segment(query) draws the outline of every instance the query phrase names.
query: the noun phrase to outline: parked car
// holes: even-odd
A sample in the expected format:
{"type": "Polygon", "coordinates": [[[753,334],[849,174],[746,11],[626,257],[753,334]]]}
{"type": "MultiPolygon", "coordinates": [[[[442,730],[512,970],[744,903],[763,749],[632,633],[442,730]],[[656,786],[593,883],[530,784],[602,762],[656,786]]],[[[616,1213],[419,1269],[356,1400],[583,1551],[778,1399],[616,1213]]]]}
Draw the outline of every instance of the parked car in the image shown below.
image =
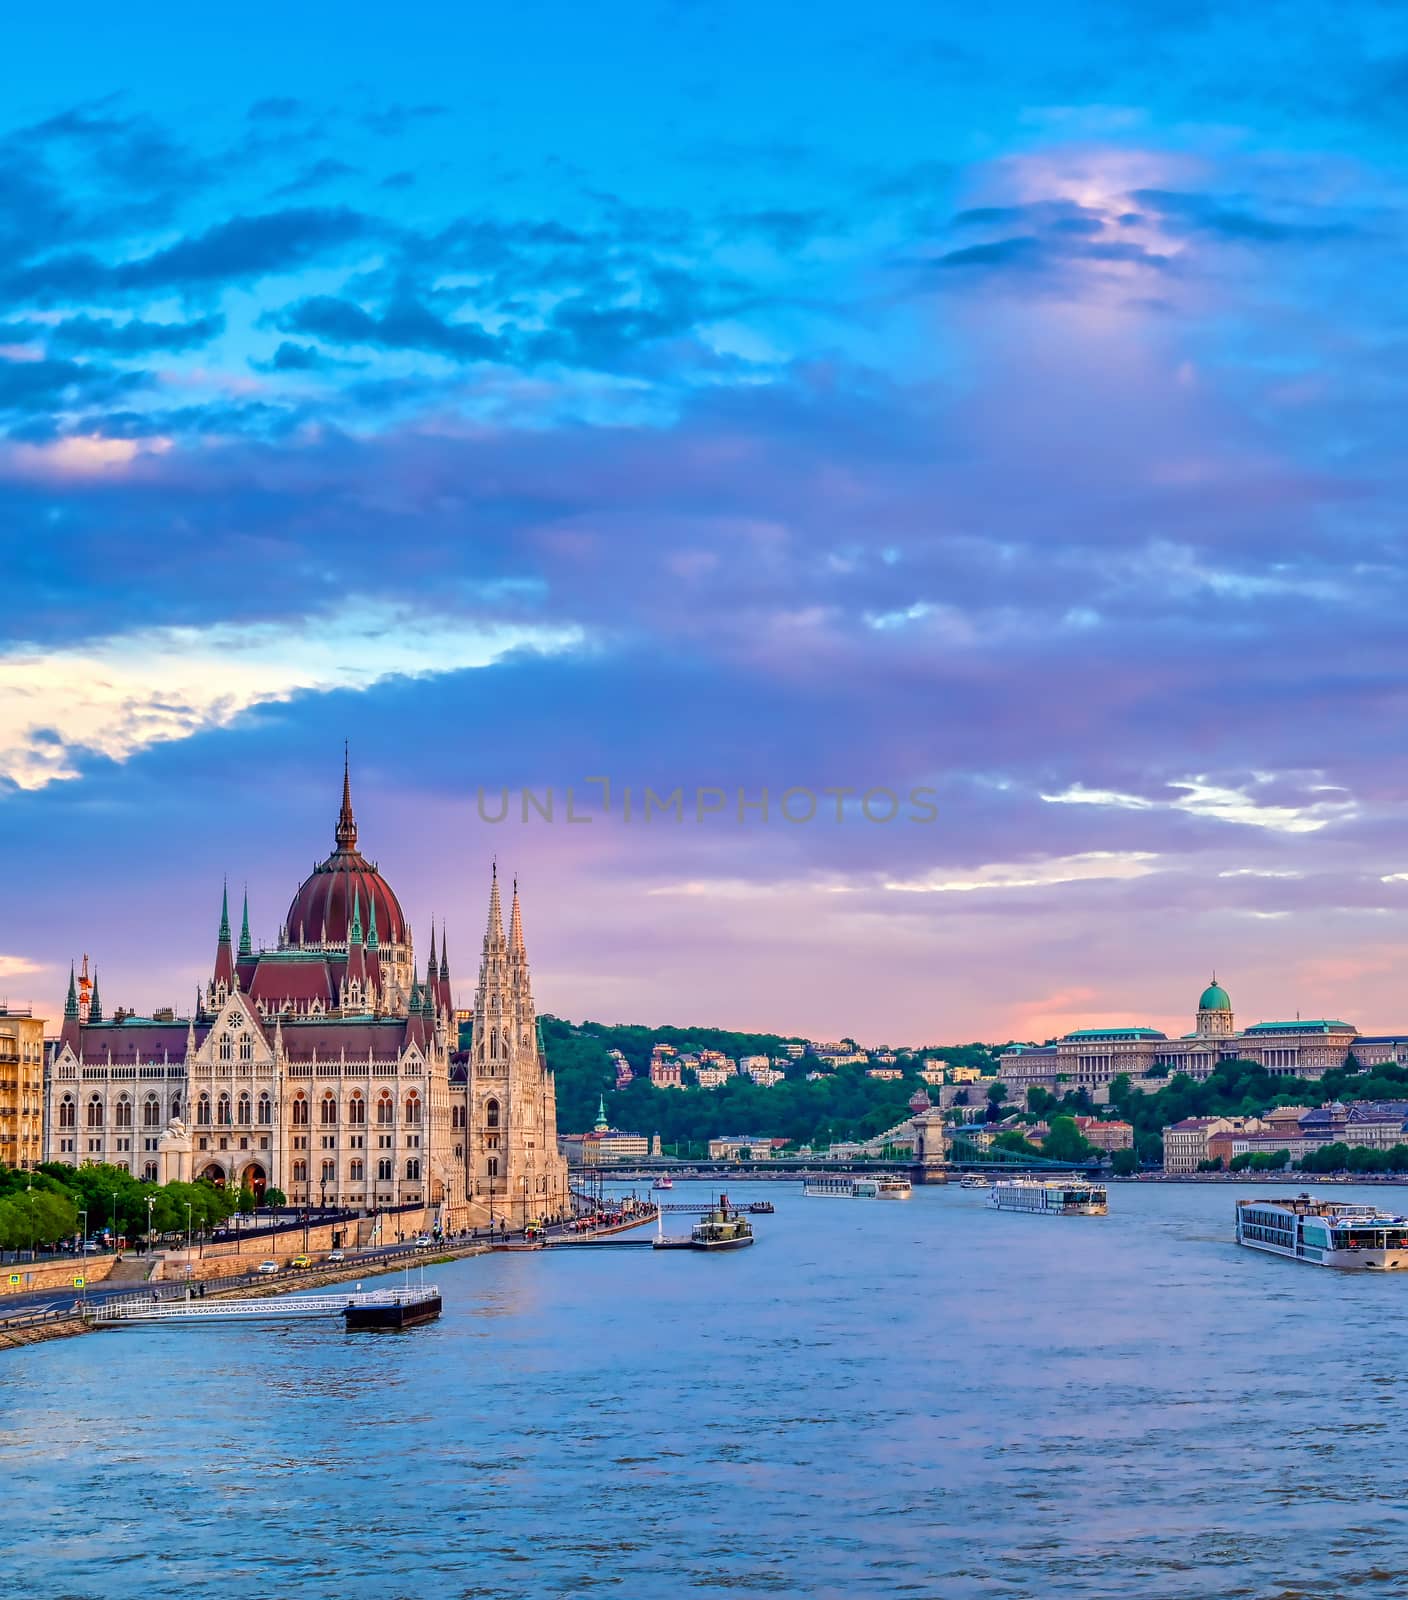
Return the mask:
{"type": "Polygon", "coordinates": [[[281,1270],[279,1262],[275,1260],[267,1260],[260,1263],[256,1270],[258,1275],[273,1275],[278,1274],[281,1270]]]}
{"type": "Polygon", "coordinates": [[[343,1263],[346,1259],[346,1252],[339,1248],[329,1252],[325,1259],[328,1264],[343,1263]]]}
{"type": "Polygon", "coordinates": [[[292,1258],[289,1264],[291,1268],[309,1268],[313,1265],[311,1256],[307,1254],[301,1253],[292,1258]]]}

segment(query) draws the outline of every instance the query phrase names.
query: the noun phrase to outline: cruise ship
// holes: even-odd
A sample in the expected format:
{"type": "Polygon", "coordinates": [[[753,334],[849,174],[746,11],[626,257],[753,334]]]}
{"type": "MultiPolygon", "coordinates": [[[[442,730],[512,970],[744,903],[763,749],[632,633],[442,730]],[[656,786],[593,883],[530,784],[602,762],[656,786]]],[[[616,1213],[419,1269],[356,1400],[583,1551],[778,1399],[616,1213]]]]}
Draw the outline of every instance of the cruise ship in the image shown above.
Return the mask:
{"type": "Polygon", "coordinates": [[[871,1178],[842,1176],[822,1176],[804,1179],[803,1194],[808,1197],[843,1198],[876,1198],[879,1192],[879,1182],[871,1178]]]}
{"type": "Polygon", "coordinates": [[[996,1182],[990,1191],[989,1204],[997,1209],[1055,1215],[1106,1215],[1108,1210],[1107,1193],[1104,1186],[1081,1180],[1053,1180],[1015,1179],[996,1182]]]}
{"type": "Polygon", "coordinates": [[[1246,1199],[1236,1202],[1236,1240],[1242,1246],[1321,1266],[1353,1270],[1395,1270],[1408,1268],[1408,1218],[1353,1202],[1316,1200],[1308,1193],[1281,1200],[1246,1199]]]}

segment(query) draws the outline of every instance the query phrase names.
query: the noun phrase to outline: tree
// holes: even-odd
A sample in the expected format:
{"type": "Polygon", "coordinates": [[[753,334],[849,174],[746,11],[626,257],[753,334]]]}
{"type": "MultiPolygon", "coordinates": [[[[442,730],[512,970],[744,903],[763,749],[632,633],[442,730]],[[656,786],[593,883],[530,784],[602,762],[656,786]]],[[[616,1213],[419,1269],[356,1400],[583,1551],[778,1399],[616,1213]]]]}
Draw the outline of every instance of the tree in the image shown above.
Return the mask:
{"type": "Polygon", "coordinates": [[[265,1189],[263,1197],[263,1203],[266,1207],[275,1208],[282,1207],[287,1204],[287,1198],[284,1191],[276,1187],[270,1186],[265,1189]]]}
{"type": "Polygon", "coordinates": [[[1139,1169],[1139,1159],[1134,1149],[1121,1149],[1113,1152],[1111,1158],[1111,1168],[1116,1175],[1126,1177],[1135,1175],[1139,1169]]]}
{"type": "Polygon", "coordinates": [[[1076,1163],[1087,1161],[1095,1151],[1080,1132],[1072,1116],[1058,1116],[1051,1119],[1049,1133],[1043,1142],[1043,1154],[1053,1160],[1076,1163]]]}

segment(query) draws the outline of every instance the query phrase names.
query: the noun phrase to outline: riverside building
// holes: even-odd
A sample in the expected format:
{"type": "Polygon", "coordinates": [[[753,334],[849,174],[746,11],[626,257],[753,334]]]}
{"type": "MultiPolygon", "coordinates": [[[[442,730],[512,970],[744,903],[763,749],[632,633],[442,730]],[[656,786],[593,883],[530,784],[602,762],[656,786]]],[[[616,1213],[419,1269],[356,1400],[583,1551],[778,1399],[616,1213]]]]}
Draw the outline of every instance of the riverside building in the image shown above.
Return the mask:
{"type": "Polygon", "coordinates": [[[222,908],[212,973],[189,1016],[104,1013],[96,971],[85,1017],[73,973],[47,1086],[46,1159],[70,1163],[111,1162],[145,1181],[206,1179],[222,1186],[282,1190],[292,1204],[316,1203],[368,1211],[393,1205],[434,1205],[448,1229],[495,1217],[526,1220],[569,1210],[566,1166],[557,1148],[555,1087],[538,1030],[516,883],[505,934],[496,868],[492,877],[475,1004],[465,1050],[459,1050],[447,942],[433,935],[422,977],[408,920],[380,869],[360,853],[347,770],[332,852],[297,889],[274,948],[254,949],[246,902],[238,941],[232,937],[227,898],[222,908]]]}
{"type": "Polygon", "coordinates": [[[35,1017],[31,1010],[0,1005],[0,1164],[16,1169],[32,1171],[43,1158],[44,1068],[44,1019],[35,1017]]]}

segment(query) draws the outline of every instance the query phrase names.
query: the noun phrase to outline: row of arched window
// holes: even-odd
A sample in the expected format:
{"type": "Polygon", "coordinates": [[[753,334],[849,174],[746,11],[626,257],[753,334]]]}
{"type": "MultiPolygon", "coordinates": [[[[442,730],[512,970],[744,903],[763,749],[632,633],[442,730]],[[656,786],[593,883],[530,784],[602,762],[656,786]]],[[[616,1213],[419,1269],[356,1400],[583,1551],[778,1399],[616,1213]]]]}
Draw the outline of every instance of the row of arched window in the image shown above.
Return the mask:
{"type": "MultiPolygon", "coordinates": [[[[350,1096],[345,1105],[346,1122],[352,1126],[364,1126],[368,1120],[367,1102],[358,1090],[350,1096]]],[[[339,1108],[336,1096],[329,1090],[318,1101],[318,1122],[323,1127],[336,1126],[339,1120],[339,1108]]],[[[379,1126],[389,1126],[395,1122],[395,1103],[391,1092],[383,1090],[376,1101],[375,1120],[379,1126]]],[[[422,1121],[422,1102],[418,1091],[412,1090],[406,1095],[403,1105],[403,1122],[409,1126],[419,1126],[422,1121]]],[[[312,1104],[304,1094],[299,1093],[292,1103],[292,1123],[297,1126],[308,1126],[312,1116],[312,1104]]]]}
{"type": "MultiPolygon", "coordinates": [[[[377,1161],[377,1182],[394,1182],[394,1159],[384,1156],[377,1161]]],[[[323,1187],[332,1187],[336,1181],[336,1162],[331,1159],[324,1159],[321,1164],[320,1180],[323,1187]]],[[[348,1166],[348,1182],[361,1183],[366,1178],[363,1159],[353,1159],[348,1166]]],[[[406,1159],[404,1176],[407,1181],[419,1181],[421,1177],[421,1163],[418,1157],[406,1159]]],[[[304,1184],[308,1182],[309,1163],[301,1159],[293,1162],[293,1183],[304,1184]]]]}
{"type": "MultiPolygon", "coordinates": [[[[112,1106],[112,1124],[117,1129],[130,1130],[134,1125],[135,1108],[132,1100],[125,1092],[116,1098],[112,1106]]],[[[106,1112],[103,1097],[95,1092],[89,1098],[84,1109],[84,1124],[89,1131],[100,1131],[105,1125],[106,1112]]],[[[144,1098],[141,1108],[143,1129],[157,1129],[163,1126],[160,1099],[154,1093],[144,1098]]],[[[78,1107],[72,1095],[64,1094],[56,1108],[59,1129],[74,1129],[77,1123],[78,1107]]],[[[172,1098],[170,1115],[179,1117],[180,1107],[179,1096],[172,1098]]]]}
{"type": "Polygon", "coordinates": [[[221,1093],[212,1101],[210,1094],[202,1092],[197,1098],[195,1109],[195,1124],[204,1127],[212,1125],[212,1109],[214,1114],[214,1125],[221,1127],[237,1126],[246,1127],[253,1125],[256,1117],[260,1126],[272,1125],[272,1100],[267,1092],[261,1093],[256,1105],[248,1091],[233,1098],[227,1093],[221,1093]]]}

